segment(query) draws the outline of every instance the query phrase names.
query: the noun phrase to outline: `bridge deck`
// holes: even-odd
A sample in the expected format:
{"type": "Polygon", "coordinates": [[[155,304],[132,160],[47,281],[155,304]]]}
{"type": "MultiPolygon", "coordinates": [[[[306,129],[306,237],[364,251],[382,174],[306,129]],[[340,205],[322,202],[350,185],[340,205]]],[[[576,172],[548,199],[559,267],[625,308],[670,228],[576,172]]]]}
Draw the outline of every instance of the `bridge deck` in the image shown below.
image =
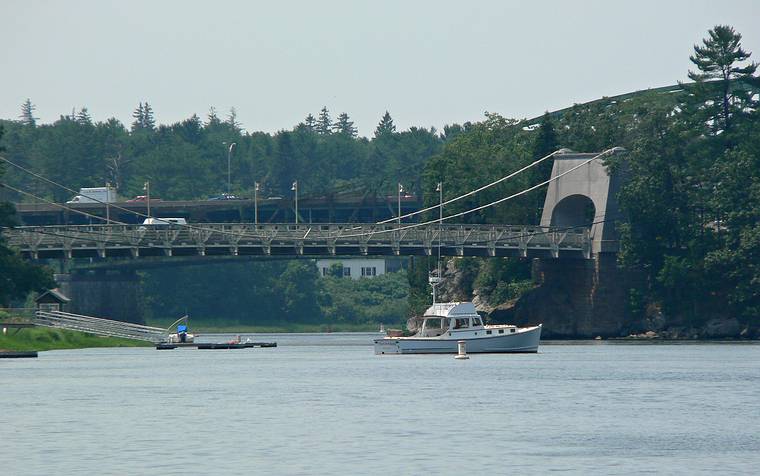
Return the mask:
{"type": "Polygon", "coordinates": [[[26,258],[37,259],[106,258],[126,257],[216,255],[277,255],[310,256],[391,255],[432,255],[436,253],[440,241],[441,253],[447,256],[482,256],[589,257],[590,243],[588,230],[583,228],[555,230],[537,226],[474,225],[447,224],[442,226],[432,225],[400,230],[396,224],[379,225],[375,224],[258,224],[203,223],[187,227],[163,225],[152,226],[132,225],[100,225],[19,227],[6,232],[9,243],[19,249],[26,258]]]}

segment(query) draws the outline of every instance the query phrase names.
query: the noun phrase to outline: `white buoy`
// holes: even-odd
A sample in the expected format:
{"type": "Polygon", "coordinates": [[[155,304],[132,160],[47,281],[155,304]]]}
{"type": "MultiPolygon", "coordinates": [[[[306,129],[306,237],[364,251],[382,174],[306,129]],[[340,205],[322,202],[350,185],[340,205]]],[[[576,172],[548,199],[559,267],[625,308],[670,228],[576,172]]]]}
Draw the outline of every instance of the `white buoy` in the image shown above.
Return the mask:
{"type": "Polygon", "coordinates": [[[455,357],[455,359],[469,359],[469,357],[466,353],[466,341],[462,340],[457,341],[458,347],[458,353],[455,357]]]}

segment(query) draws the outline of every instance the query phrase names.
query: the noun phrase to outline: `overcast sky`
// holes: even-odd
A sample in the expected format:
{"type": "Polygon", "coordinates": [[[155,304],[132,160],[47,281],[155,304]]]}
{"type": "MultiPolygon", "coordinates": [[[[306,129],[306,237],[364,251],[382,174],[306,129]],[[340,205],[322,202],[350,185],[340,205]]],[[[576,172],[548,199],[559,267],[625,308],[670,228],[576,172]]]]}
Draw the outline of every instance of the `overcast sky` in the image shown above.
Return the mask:
{"type": "Polygon", "coordinates": [[[288,129],[325,105],[334,117],[347,111],[363,135],[371,135],[384,110],[389,110],[399,128],[436,126],[480,120],[485,110],[511,117],[528,117],[601,97],[685,81],[692,47],[716,24],[731,24],[744,35],[743,46],[760,62],[760,0],[643,0],[509,1],[505,0],[433,1],[172,1],[140,0],[58,1],[2,0],[0,36],[0,118],[17,119],[23,100],[31,98],[43,123],[86,105],[96,121],[114,116],[128,125],[139,101],[149,101],[159,123],[175,122],[196,113],[204,118],[212,105],[224,116],[233,105],[246,131],[288,129]]]}

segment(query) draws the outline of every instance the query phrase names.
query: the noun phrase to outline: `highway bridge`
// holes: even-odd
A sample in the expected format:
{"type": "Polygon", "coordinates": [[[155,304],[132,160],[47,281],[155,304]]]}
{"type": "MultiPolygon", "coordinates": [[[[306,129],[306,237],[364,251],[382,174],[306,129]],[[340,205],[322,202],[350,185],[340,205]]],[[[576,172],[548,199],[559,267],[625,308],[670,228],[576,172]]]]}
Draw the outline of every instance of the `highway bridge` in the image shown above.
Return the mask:
{"type": "Polygon", "coordinates": [[[90,225],[19,227],[3,232],[9,243],[29,259],[122,258],[200,256],[238,256],[251,255],[270,256],[437,255],[439,242],[441,254],[447,256],[503,256],[555,258],[562,257],[590,258],[592,241],[587,227],[564,229],[536,226],[475,225],[451,224],[440,225],[355,224],[286,224],[214,223],[185,226],[165,225],[90,225]]]}
{"type": "MultiPolygon", "coordinates": [[[[251,199],[229,200],[172,201],[151,199],[149,215],[157,217],[183,217],[190,223],[236,223],[257,221],[261,223],[295,222],[295,204],[292,198],[271,197],[259,198],[255,201],[251,199]]],[[[350,223],[359,222],[370,223],[397,217],[399,201],[397,196],[380,196],[368,193],[338,193],[320,197],[298,198],[299,223],[350,223]]],[[[63,204],[41,203],[22,203],[16,205],[17,214],[22,224],[30,226],[51,225],[85,225],[104,221],[78,212],[129,224],[140,224],[148,213],[147,201],[128,201],[110,204],[96,203],[71,203],[63,204]]],[[[405,214],[420,210],[422,201],[413,194],[401,195],[401,213],[405,214]]]]}

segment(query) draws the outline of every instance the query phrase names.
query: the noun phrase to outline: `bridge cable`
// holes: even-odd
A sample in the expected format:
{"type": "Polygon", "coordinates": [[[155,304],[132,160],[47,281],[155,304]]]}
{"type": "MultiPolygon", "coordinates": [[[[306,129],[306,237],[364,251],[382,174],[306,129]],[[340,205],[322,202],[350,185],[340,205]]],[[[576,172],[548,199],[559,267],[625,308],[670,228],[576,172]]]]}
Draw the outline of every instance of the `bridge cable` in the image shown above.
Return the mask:
{"type": "Polygon", "coordinates": [[[69,211],[83,215],[92,218],[108,222],[111,221],[121,225],[126,225],[126,223],[120,222],[116,220],[112,220],[72,208],[37,196],[29,192],[24,191],[16,188],[5,183],[0,183],[0,187],[7,188],[13,191],[33,198],[52,205],[63,209],[69,211]]]}
{"type": "Polygon", "coordinates": [[[377,224],[384,224],[420,214],[444,206],[462,199],[476,194],[491,187],[503,182],[537,165],[559,153],[561,150],[557,150],[542,158],[537,160],[526,166],[504,177],[454,198],[448,200],[440,204],[435,205],[404,215],[377,222],[377,224]]]}
{"type": "MultiPolygon", "coordinates": [[[[264,238],[258,234],[238,233],[208,228],[170,222],[158,217],[150,217],[149,215],[106,202],[90,196],[84,195],[72,189],[34,172],[20,165],[15,163],[0,155],[1,160],[39,179],[75,194],[79,194],[84,197],[106,206],[145,218],[151,218],[163,223],[193,230],[197,230],[230,235],[238,237],[255,238],[264,238]]],[[[63,206],[54,202],[47,202],[55,205],[79,213],[85,213],[72,208],[63,206]]],[[[9,188],[20,193],[29,195],[28,193],[18,190],[6,185],[9,188]]],[[[124,225],[128,224],[120,222],[114,220],[109,220],[124,225]]],[[[106,219],[92,215],[92,216],[102,220],[107,221],[106,219]]],[[[47,200],[35,197],[43,201],[47,200]]]]}
{"type": "Polygon", "coordinates": [[[586,165],[592,161],[622,150],[619,146],[606,150],[588,159],[560,174],[545,181],[516,193],[481,206],[468,210],[444,217],[424,222],[397,227],[350,235],[343,235],[338,238],[345,238],[390,233],[432,224],[473,213],[480,210],[494,206],[522,195],[553,182],[566,175],[586,165]]]}

